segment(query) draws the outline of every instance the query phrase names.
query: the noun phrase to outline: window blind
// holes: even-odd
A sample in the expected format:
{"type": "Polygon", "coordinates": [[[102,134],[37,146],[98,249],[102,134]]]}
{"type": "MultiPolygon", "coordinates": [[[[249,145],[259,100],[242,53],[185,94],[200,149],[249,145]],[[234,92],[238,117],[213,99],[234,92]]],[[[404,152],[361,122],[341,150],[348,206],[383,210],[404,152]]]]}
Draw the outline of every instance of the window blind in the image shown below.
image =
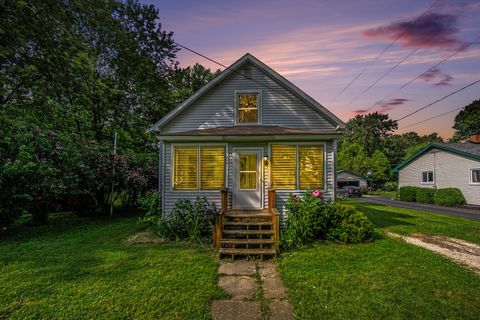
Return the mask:
{"type": "Polygon", "coordinates": [[[201,168],[200,172],[201,180],[201,189],[220,189],[224,188],[225,184],[225,147],[221,146],[201,146],[201,168]]]}
{"type": "Polygon", "coordinates": [[[324,151],[322,146],[307,146],[299,145],[299,154],[298,158],[299,162],[299,189],[304,190],[308,189],[323,188],[323,171],[324,151]]]}
{"type": "Polygon", "coordinates": [[[190,190],[198,188],[198,147],[195,146],[191,147],[174,147],[174,169],[173,188],[180,190],[190,190]]]}
{"type": "Polygon", "coordinates": [[[271,161],[271,168],[272,188],[276,189],[285,190],[294,190],[296,187],[296,145],[272,145],[271,150],[272,150],[271,161]]]}

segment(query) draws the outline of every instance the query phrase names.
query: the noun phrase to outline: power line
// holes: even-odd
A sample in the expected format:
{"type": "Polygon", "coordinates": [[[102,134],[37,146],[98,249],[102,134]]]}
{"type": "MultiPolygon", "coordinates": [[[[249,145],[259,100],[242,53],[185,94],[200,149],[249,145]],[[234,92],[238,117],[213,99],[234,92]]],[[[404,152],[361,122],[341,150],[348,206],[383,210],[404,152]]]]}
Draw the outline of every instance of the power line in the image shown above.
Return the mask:
{"type": "Polygon", "coordinates": [[[179,43],[175,41],[174,41],[178,46],[197,55],[214,63],[220,66],[233,72],[234,73],[239,75],[260,85],[268,89],[273,89],[269,87],[264,83],[262,83],[256,80],[225,65],[194,50],[179,43]]]}
{"type": "Polygon", "coordinates": [[[450,59],[459,53],[465,51],[467,48],[476,43],[480,40],[480,34],[476,39],[471,42],[465,44],[460,47],[453,53],[434,65],[425,71],[414,78],[410,80],[401,86],[382,98],[380,101],[376,102],[366,109],[366,111],[367,111],[379,104],[389,97],[390,97],[394,94],[400,91],[424,75],[450,59]]]}
{"type": "MultiPolygon", "coordinates": [[[[377,61],[386,52],[401,38],[406,34],[406,30],[405,30],[397,36],[394,40],[381,51],[371,63],[373,63],[377,61]]],[[[365,68],[356,76],[338,93],[330,102],[334,101],[353,84],[367,69],[368,68],[365,68]]],[[[435,0],[419,17],[414,20],[415,21],[416,21],[425,15],[439,0],[435,0]]]]}
{"type": "Polygon", "coordinates": [[[473,82],[449,94],[435,101],[408,114],[394,121],[400,121],[410,116],[435,104],[459,92],[465,90],[465,89],[474,85],[480,82],[480,78],[479,80],[473,82]]]}
{"type": "Polygon", "coordinates": [[[464,107],[460,107],[450,111],[434,116],[423,120],[409,125],[402,128],[400,129],[404,129],[423,123],[439,117],[452,113],[459,110],[463,108],[464,107]]]}

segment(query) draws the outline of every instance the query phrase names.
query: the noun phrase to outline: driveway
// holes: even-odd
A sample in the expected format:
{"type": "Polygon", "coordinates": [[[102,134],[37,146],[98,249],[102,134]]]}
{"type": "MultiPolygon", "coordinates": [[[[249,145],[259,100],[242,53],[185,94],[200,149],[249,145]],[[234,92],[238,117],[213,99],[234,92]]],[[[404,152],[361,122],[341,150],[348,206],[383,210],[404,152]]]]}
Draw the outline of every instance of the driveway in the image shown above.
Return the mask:
{"type": "Polygon", "coordinates": [[[444,207],[433,205],[427,204],[423,204],[411,202],[405,202],[396,200],[392,200],[388,198],[380,196],[371,196],[367,195],[360,198],[354,198],[356,199],[370,203],[379,204],[396,207],[410,209],[426,211],[430,212],[450,215],[467,218],[478,220],[480,220],[480,210],[461,208],[456,208],[444,207]]]}

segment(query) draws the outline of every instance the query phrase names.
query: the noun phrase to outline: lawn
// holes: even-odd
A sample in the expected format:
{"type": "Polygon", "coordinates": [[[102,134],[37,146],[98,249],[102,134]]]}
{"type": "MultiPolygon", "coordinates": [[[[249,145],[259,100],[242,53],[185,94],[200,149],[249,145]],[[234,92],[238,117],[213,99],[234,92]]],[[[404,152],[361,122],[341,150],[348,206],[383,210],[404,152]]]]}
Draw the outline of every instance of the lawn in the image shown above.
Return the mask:
{"type": "Polygon", "coordinates": [[[406,234],[419,232],[452,236],[478,243],[480,243],[480,222],[459,218],[405,209],[394,208],[351,200],[345,200],[349,203],[357,205],[360,210],[366,213],[376,226],[376,239],[372,243],[353,245],[346,245],[330,243],[317,245],[285,254],[278,260],[278,265],[293,305],[297,319],[448,319],[477,319],[480,312],[480,277],[467,269],[441,256],[424,249],[385,236],[385,230],[406,234]]]}
{"type": "Polygon", "coordinates": [[[52,225],[33,229],[21,228],[15,236],[0,240],[0,318],[23,319],[209,319],[209,302],[225,295],[216,285],[216,272],[218,265],[211,250],[181,244],[149,244],[135,245],[125,243],[125,239],[140,230],[135,218],[121,218],[110,220],[71,219],[60,215],[53,219],[52,225]]]}
{"type": "Polygon", "coordinates": [[[395,199],[397,195],[397,191],[387,191],[377,190],[375,191],[369,191],[368,194],[371,195],[378,195],[383,196],[390,199],[395,199]]]}

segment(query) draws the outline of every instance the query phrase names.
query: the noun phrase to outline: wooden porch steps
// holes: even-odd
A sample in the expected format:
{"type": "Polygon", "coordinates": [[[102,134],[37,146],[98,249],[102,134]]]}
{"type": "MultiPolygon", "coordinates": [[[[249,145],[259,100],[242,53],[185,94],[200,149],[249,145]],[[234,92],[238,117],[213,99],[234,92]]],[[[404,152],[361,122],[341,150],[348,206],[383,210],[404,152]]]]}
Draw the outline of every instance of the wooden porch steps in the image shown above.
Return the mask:
{"type": "Polygon", "coordinates": [[[253,256],[263,258],[271,257],[275,256],[278,248],[279,238],[279,214],[274,202],[274,192],[269,190],[269,209],[255,210],[242,210],[228,209],[227,200],[228,190],[222,192],[222,210],[215,218],[215,224],[213,233],[214,245],[219,248],[219,252],[220,258],[225,257],[229,257],[233,258],[240,257],[249,257],[253,256]]]}

